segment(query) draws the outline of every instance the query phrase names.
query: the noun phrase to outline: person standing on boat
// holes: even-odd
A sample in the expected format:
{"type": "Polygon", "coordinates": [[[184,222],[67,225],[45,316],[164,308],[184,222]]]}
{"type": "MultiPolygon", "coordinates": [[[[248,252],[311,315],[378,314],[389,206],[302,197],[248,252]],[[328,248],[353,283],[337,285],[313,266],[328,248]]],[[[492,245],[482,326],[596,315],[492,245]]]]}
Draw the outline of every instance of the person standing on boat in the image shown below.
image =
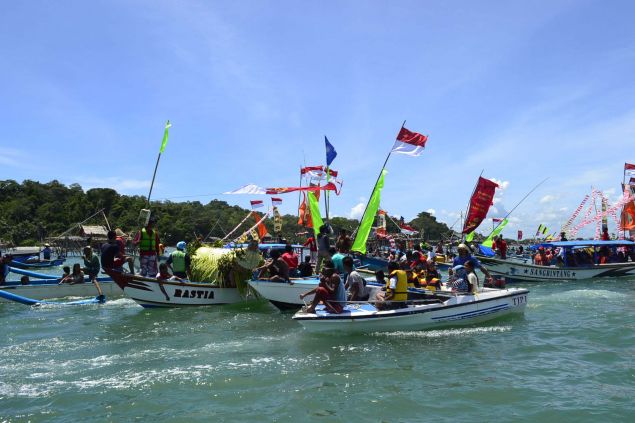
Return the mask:
{"type": "Polygon", "coordinates": [[[350,237],[345,229],[341,229],[340,234],[337,239],[336,242],[335,246],[337,250],[338,251],[344,254],[348,254],[349,253],[352,246],[352,241],[350,237]]]}
{"type": "Polygon", "coordinates": [[[454,257],[452,268],[460,265],[464,266],[466,261],[471,260],[476,268],[480,269],[485,276],[488,283],[492,283],[493,279],[491,275],[487,269],[481,264],[479,260],[474,257],[470,254],[469,249],[466,244],[459,244],[457,248],[458,256],[454,257]]]}
{"type": "Polygon", "coordinates": [[[318,253],[316,241],[313,235],[311,230],[311,232],[308,232],[308,237],[304,244],[302,245],[305,247],[309,247],[310,254],[310,258],[312,263],[317,263],[318,255],[318,253]]]}
{"type": "Polygon", "coordinates": [[[287,263],[289,270],[289,275],[293,277],[298,277],[299,273],[298,269],[299,263],[299,259],[298,255],[294,251],[292,245],[287,243],[285,246],[285,251],[280,258],[287,263]]]}
{"type": "Polygon", "coordinates": [[[506,258],[508,246],[502,235],[499,235],[498,239],[496,243],[497,248],[497,254],[499,254],[501,258],[501,259],[505,260],[506,258]]]}
{"type": "Polygon", "coordinates": [[[133,242],[136,245],[138,245],[140,257],[141,276],[154,277],[158,272],[158,261],[160,240],[157,231],[153,227],[154,220],[150,219],[145,227],[138,232],[133,242]]]}
{"type": "Polygon", "coordinates": [[[116,237],[116,241],[119,247],[119,251],[115,259],[115,267],[123,267],[125,263],[128,263],[129,269],[131,274],[134,274],[134,259],[131,257],[126,255],[126,240],[128,236],[118,227],[115,231],[116,237]]]}
{"type": "Polygon", "coordinates": [[[319,229],[319,233],[317,237],[317,245],[318,255],[316,267],[316,272],[319,274],[322,262],[325,260],[331,260],[330,245],[330,240],[328,232],[328,229],[326,225],[322,225],[319,229]]]}
{"type": "Polygon", "coordinates": [[[88,275],[90,280],[94,283],[100,271],[100,262],[98,256],[94,255],[91,246],[86,246],[83,250],[84,255],[83,256],[84,266],[85,266],[82,270],[88,275]]]}
{"type": "Polygon", "coordinates": [[[51,258],[51,249],[49,244],[47,243],[45,243],[42,252],[43,260],[50,260],[51,258]]]}
{"type": "Polygon", "coordinates": [[[177,249],[170,254],[167,259],[166,263],[169,267],[175,276],[181,279],[191,279],[191,259],[189,255],[185,250],[187,245],[185,241],[179,241],[176,245],[177,249]]]}

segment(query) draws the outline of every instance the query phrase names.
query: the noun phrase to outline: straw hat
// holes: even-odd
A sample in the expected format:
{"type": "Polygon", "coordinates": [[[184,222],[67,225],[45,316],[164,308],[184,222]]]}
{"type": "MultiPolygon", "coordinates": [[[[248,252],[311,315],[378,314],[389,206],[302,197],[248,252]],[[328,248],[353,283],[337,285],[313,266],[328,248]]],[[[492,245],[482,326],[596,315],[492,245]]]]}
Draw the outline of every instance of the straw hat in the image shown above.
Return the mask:
{"type": "Polygon", "coordinates": [[[116,236],[125,237],[128,235],[124,233],[120,228],[116,228],[115,230],[116,236]]]}
{"type": "Polygon", "coordinates": [[[463,244],[459,244],[457,248],[457,249],[461,250],[459,249],[469,250],[467,246],[468,245],[461,243],[463,244]]]}

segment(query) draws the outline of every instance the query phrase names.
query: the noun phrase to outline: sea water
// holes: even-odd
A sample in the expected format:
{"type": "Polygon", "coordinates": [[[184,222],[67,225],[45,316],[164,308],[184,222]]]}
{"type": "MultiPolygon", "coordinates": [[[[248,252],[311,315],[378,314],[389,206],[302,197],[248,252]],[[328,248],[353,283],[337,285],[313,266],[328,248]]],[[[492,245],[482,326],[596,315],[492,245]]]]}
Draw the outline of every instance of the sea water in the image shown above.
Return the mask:
{"type": "Polygon", "coordinates": [[[635,422],[635,279],[567,283],[535,283],[523,285],[531,290],[525,315],[467,327],[348,336],[307,334],[287,313],[281,313],[263,300],[219,307],[145,310],[129,299],[115,299],[103,305],[68,307],[29,307],[17,304],[0,303],[0,421],[94,422],[111,421],[182,421],[370,422],[454,421],[599,422],[635,422]]]}

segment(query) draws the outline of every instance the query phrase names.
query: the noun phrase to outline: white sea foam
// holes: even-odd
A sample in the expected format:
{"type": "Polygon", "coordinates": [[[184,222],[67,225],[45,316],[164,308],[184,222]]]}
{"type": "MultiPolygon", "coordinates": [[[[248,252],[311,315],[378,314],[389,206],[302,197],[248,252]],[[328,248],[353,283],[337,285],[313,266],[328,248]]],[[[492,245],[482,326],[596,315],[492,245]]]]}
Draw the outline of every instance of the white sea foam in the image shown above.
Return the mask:
{"type": "Polygon", "coordinates": [[[408,331],[386,332],[378,332],[371,334],[374,336],[385,337],[414,338],[433,338],[456,337],[462,337],[490,333],[498,333],[510,331],[513,328],[510,326],[494,326],[490,327],[459,328],[449,329],[443,329],[427,331],[408,331]]]}

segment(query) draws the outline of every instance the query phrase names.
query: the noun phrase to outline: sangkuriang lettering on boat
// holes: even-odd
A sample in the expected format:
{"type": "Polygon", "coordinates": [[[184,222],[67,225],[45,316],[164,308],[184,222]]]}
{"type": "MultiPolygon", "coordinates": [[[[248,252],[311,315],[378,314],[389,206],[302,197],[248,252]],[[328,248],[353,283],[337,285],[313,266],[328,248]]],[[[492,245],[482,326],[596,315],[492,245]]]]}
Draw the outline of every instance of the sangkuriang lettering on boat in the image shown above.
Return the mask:
{"type": "Polygon", "coordinates": [[[530,269],[528,273],[532,276],[548,277],[561,278],[567,278],[572,277],[571,271],[567,270],[557,269],[530,269]]]}
{"type": "Polygon", "coordinates": [[[210,290],[197,290],[193,289],[191,290],[187,290],[175,289],[174,293],[174,297],[185,298],[213,299],[214,297],[214,291],[210,290]]]}

